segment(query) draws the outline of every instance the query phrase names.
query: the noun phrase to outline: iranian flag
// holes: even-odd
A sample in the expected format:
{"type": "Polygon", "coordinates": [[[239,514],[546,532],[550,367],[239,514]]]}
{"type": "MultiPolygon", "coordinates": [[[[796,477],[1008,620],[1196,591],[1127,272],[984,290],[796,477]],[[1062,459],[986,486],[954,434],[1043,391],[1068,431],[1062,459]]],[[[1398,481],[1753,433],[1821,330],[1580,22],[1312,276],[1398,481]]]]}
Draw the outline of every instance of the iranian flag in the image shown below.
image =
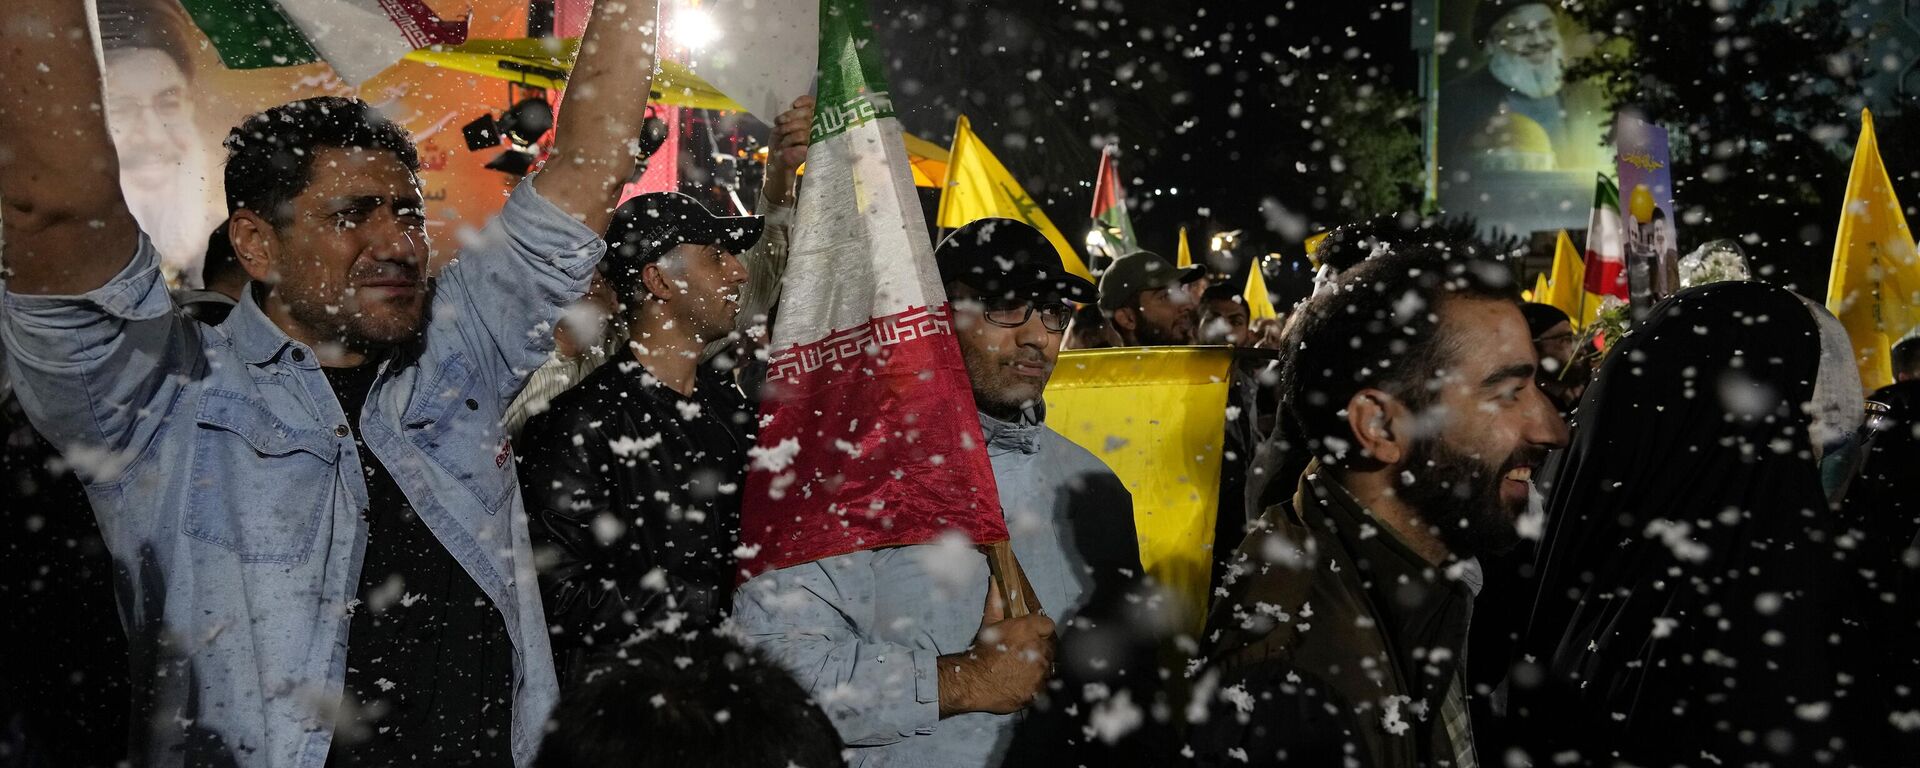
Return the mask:
{"type": "Polygon", "coordinates": [[[325,61],[346,81],[357,86],[397,62],[413,50],[439,44],[458,44],[467,40],[467,19],[443,20],[422,0],[181,0],[196,25],[206,34],[227,68],[250,69],[290,66],[325,61]]]}
{"type": "Polygon", "coordinates": [[[742,569],[749,575],[861,550],[928,542],[953,529],[985,546],[1008,538],[969,385],[884,76],[883,55],[874,39],[864,0],[823,0],[820,7],[817,96],[806,178],[801,190],[768,362],[757,447],[753,448],[742,510],[742,569]]]}
{"type": "Polygon", "coordinates": [[[1118,179],[1116,165],[1110,146],[1103,149],[1096,177],[1091,215],[1095,223],[1096,231],[1100,232],[1112,257],[1116,258],[1138,250],[1139,246],[1127,211],[1124,194],[1118,179]]]}
{"type": "Polygon", "coordinates": [[[1620,211],[1618,187],[1603,173],[1598,174],[1584,257],[1585,270],[1584,281],[1586,293],[1602,296],[1610,295],[1625,300],[1629,295],[1625,269],[1624,232],[1620,211]]]}

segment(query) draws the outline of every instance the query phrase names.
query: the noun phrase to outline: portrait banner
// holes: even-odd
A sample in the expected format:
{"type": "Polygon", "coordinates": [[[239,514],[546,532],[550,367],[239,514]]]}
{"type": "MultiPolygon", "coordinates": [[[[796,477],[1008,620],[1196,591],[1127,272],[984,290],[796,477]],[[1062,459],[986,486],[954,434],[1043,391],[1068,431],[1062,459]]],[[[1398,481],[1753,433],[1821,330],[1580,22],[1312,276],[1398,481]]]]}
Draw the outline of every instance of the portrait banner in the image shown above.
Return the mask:
{"type": "Polygon", "coordinates": [[[1649,310],[1661,299],[1671,295],[1679,289],[1678,259],[1668,137],[1664,128],[1623,112],[1615,123],[1620,214],[1623,227],[1630,303],[1637,315],[1649,310]]]}

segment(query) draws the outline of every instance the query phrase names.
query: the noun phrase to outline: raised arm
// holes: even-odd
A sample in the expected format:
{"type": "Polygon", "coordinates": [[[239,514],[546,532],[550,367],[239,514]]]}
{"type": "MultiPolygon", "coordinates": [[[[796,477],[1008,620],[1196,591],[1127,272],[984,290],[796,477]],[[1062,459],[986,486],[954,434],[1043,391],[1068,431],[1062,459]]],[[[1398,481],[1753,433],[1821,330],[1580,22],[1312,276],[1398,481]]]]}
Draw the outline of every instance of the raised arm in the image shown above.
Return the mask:
{"type": "Polygon", "coordinates": [[[135,253],[138,228],[120,193],[118,161],[104,117],[101,74],[88,30],[86,4],[81,0],[10,0],[0,21],[0,122],[0,219],[3,223],[8,290],[21,294],[73,295],[98,288],[122,270],[135,253]]]}
{"type": "Polygon", "coordinates": [[[621,187],[634,166],[633,147],[638,138],[650,92],[658,32],[657,0],[597,0],[568,81],[563,112],[557,125],[554,150],[533,183],[541,195],[597,233],[606,231],[621,187]]]}
{"type": "MultiPolygon", "coordinates": [[[[749,273],[749,279],[741,292],[737,328],[743,334],[765,320],[777,303],[789,251],[788,232],[794,212],[798,168],[806,161],[814,104],[813,96],[803,95],[792,102],[792,108],[777,117],[769,141],[769,157],[758,203],[758,212],[767,218],[762,236],[748,252],[738,255],[749,273]]],[[[710,346],[709,353],[715,354],[731,344],[732,340],[721,340],[710,346]]]]}

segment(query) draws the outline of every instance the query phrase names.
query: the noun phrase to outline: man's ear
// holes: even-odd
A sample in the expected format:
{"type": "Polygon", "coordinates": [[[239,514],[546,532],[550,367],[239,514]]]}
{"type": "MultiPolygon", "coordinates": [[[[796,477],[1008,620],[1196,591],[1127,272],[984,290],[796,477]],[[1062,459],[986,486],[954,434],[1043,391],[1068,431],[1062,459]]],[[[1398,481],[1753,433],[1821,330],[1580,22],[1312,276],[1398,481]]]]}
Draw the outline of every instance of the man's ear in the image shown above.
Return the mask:
{"type": "Polygon", "coordinates": [[[278,259],[280,254],[277,234],[270,223],[253,211],[242,209],[231,214],[227,227],[229,239],[241,265],[252,280],[267,285],[272,285],[279,280],[278,259]]]}
{"type": "Polygon", "coordinates": [[[1378,389],[1362,389],[1354,394],[1347,404],[1346,411],[1348,425],[1362,454],[1389,465],[1399,462],[1407,455],[1412,443],[1412,415],[1398,399],[1378,389]]]}
{"type": "Polygon", "coordinates": [[[642,267],[641,278],[642,284],[648,297],[664,301],[680,294],[680,289],[661,267],[658,259],[642,267]]]}
{"type": "Polygon", "coordinates": [[[1111,323],[1116,328],[1132,333],[1138,325],[1137,310],[1131,307],[1123,307],[1112,311],[1111,316],[1111,323]]]}

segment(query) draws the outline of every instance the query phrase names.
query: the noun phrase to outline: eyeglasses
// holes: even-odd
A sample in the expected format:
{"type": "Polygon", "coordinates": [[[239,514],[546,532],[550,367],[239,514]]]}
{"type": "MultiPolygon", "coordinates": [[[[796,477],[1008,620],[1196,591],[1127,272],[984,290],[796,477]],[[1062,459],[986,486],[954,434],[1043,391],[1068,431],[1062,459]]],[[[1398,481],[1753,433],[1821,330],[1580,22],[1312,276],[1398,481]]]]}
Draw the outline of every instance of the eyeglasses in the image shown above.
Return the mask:
{"type": "Polygon", "coordinates": [[[1064,332],[1073,316],[1073,308],[1063,303],[1050,303],[1038,306],[1029,300],[1014,300],[996,303],[982,308],[983,315],[988,322],[1000,327],[1017,328],[1025,324],[1037,310],[1040,315],[1042,324],[1048,331],[1057,333],[1064,332]]]}

